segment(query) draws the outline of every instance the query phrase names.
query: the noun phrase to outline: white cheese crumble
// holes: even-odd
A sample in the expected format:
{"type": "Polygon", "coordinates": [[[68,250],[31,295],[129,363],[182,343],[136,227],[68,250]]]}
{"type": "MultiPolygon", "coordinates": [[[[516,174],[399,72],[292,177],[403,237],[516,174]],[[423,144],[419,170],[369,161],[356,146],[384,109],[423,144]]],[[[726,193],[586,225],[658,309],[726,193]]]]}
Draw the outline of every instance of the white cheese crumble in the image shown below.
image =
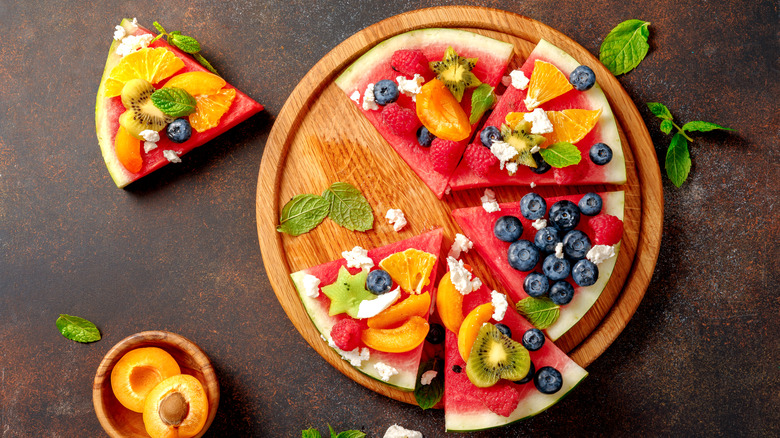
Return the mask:
{"type": "Polygon", "coordinates": [[[175,151],[171,150],[164,150],[163,153],[164,157],[170,162],[173,163],[181,163],[182,161],[179,156],[179,153],[175,151]]]}
{"type": "Polygon", "coordinates": [[[540,218],[531,223],[533,224],[532,225],[537,231],[547,227],[547,220],[542,218],[540,218]]]}
{"type": "Polygon", "coordinates": [[[358,347],[350,351],[346,352],[338,348],[332,338],[321,335],[322,339],[341,356],[343,360],[348,361],[352,366],[357,367],[361,366],[362,362],[370,360],[370,352],[368,348],[364,347],[361,349],[358,347]]]}
{"type": "Polygon", "coordinates": [[[494,312],[492,316],[492,319],[499,321],[503,320],[505,315],[508,308],[508,302],[505,295],[493,290],[491,293],[491,301],[494,308],[494,312]]]}
{"type": "Polygon", "coordinates": [[[147,153],[157,148],[157,143],[155,142],[145,141],[144,144],[144,152],[147,153]]]}
{"type": "Polygon", "coordinates": [[[118,26],[115,26],[115,30],[113,36],[114,40],[120,41],[126,36],[126,32],[124,28],[120,25],[116,25],[118,26]]]}
{"type": "Polygon", "coordinates": [[[359,246],[355,246],[352,250],[348,251],[343,251],[342,256],[347,262],[347,268],[359,268],[367,270],[373,267],[374,263],[372,259],[367,256],[368,251],[359,246]]]}
{"type": "Polygon", "coordinates": [[[389,307],[397,301],[401,294],[401,289],[398,287],[394,290],[378,296],[373,299],[360,301],[358,311],[356,318],[361,319],[370,318],[377,315],[389,307]]]}
{"type": "Polygon", "coordinates": [[[531,181],[530,186],[532,189],[536,187],[536,183],[535,182],[532,182],[531,181]]]}
{"type": "Polygon", "coordinates": [[[449,268],[451,281],[455,287],[462,295],[466,295],[473,291],[478,289],[482,284],[481,280],[477,277],[472,277],[472,275],[464,266],[464,262],[461,260],[457,260],[451,257],[447,257],[447,263],[449,268]]]}
{"type": "Polygon", "coordinates": [[[533,146],[530,151],[533,154],[538,153],[540,151],[540,147],[538,146],[533,146]]]}
{"type": "Polygon", "coordinates": [[[138,29],[138,25],[137,18],[134,17],[132,21],[132,22],[126,24],[128,32],[131,33],[133,33],[137,31],[138,29]]]}
{"type": "Polygon", "coordinates": [[[503,76],[501,80],[502,84],[506,87],[508,87],[511,85],[512,81],[512,80],[511,76],[506,75],[508,76],[503,76]]]}
{"type": "Polygon", "coordinates": [[[517,172],[518,168],[518,163],[514,162],[510,162],[506,163],[505,167],[508,172],[510,176],[513,175],[517,172]]]}
{"type": "Polygon", "coordinates": [[[511,85],[515,88],[522,90],[526,89],[530,81],[521,70],[515,70],[510,73],[511,85]]]}
{"type": "Polygon", "coordinates": [[[455,237],[454,241],[449,251],[448,256],[456,259],[460,258],[462,252],[467,252],[473,247],[473,243],[463,234],[457,233],[455,237]]]}
{"type": "Polygon", "coordinates": [[[388,221],[393,227],[394,231],[398,232],[402,229],[407,225],[407,221],[403,212],[401,209],[394,209],[390,208],[387,212],[385,217],[388,221]]]}
{"type": "Polygon", "coordinates": [[[489,213],[500,211],[500,207],[496,200],[495,193],[492,189],[486,189],[483,196],[480,199],[482,203],[482,206],[485,211],[489,213]]]}
{"type": "Polygon", "coordinates": [[[363,95],[363,102],[362,106],[364,110],[368,111],[369,110],[378,110],[379,108],[375,101],[374,91],[375,83],[369,83],[363,95]]]}
{"type": "Polygon", "coordinates": [[[422,432],[406,429],[396,424],[394,424],[388,428],[383,437],[384,438],[423,438],[422,432]]]}
{"type": "Polygon", "coordinates": [[[450,194],[452,190],[450,186],[448,185],[445,189],[445,195],[449,195],[450,194]]]}
{"type": "Polygon", "coordinates": [[[438,374],[439,373],[435,370],[428,370],[421,375],[421,385],[429,385],[432,381],[438,374]]]}
{"type": "Polygon", "coordinates": [[[350,99],[354,101],[356,104],[360,105],[360,99],[361,95],[359,91],[357,90],[356,90],[350,95],[350,99]]]}
{"type": "Polygon", "coordinates": [[[491,153],[499,159],[500,163],[500,169],[504,169],[504,167],[508,161],[515,157],[518,153],[514,147],[507,143],[503,141],[494,141],[490,147],[491,153]]]}
{"type": "Polygon", "coordinates": [[[563,259],[564,257],[563,248],[563,244],[562,242],[558,242],[555,247],[555,256],[559,259],[563,259]]]}
{"type": "Polygon", "coordinates": [[[123,57],[138,50],[148,47],[154,35],[149,34],[137,35],[139,36],[131,35],[125,36],[121,41],[116,50],[116,54],[123,57]]]}
{"type": "Polygon", "coordinates": [[[382,381],[388,382],[390,378],[394,375],[398,374],[397,369],[382,362],[378,362],[373,366],[379,374],[382,381]]]}
{"type": "Polygon", "coordinates": [[[532,123],[531,134],[545,134],[553,132],[554,128],[545,111],[540,108],[535,108],[532,112],[523,114],[524,120],[532,123]]]}
{"type": "Polygon", "coordinates": [[[158,142],[160,139],[159,133],[157,131],[148,129],[146,130],[141,131],[139,135],[146,141],[153,142],[158,142]]]}
{"type": "Polygon", "coordinates": [[[586,255],[586,258],[593,263],[597,265],[614,256],[615,256],[615,250],[614,246],[606,245],[594,245],[588,252],[586,255]]]}
{"type": "Polygon", "coordinates": [[[407,79],[403,76],[399,76],[395,79],[398,84],[398,91],[412,98],[413,101],[416,101],[416,95],[420,93],[422,85],[425,81],[424,77],[420,76],[419,74],[415,74],[413,79],[407,79]]]}
{"type": "Polygon", "coordinates": [[[302,280],[302,283],[305,295],[312,298],[317,298],[319,295],[319,287],[321,280],[315,276],[309,274],[305,274],[302,280]]]}

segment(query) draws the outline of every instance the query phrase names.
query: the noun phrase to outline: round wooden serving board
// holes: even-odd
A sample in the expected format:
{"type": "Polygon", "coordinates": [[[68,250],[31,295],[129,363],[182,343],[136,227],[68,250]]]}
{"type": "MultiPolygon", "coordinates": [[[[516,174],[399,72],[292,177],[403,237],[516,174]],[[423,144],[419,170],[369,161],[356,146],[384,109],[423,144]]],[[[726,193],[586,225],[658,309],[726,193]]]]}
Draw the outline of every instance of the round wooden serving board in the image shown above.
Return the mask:
{"type": "MultiPolygon", "coordinates": [[[[649,134],[634,104],[613,75],[589,52],[563,34],[530,18],[498,10],[473,7],[438,7],[401,14],[366,28],[341,43],[317,63],[299,83],[281,110],[266,145],[259,173],[256,206],[258,234],[264,262],[270,282],[284,310],[303,337],[327,361],[351,379],[368,388],[395,399],[414,404],[413,394],[401,391],[372,379],[357,371],[339,357],[322,339],[303,308],[289,274],[305,268],[340,258],[341,252],[357,245],[369,249],[404,239],[440,226],[446,231],[443,249],[445,256],[459,228],[449,214],[452,209],[480,205],[481,190],[454,192],[440,201],[381,137],[333,80],[357,58],[378,43],[397,34],[420,28],[441,27],[464,29],[515,44],[515,58],[510,67],[520,66],[541,37],[546,39],[593,69],[618,121],[627,165],[627,184],[620,186],[540,187],[534,190],[545,196],[593,191],[624,190],[626,195],[625,232],[615,269],[606,289],[588,314],[556,343],[583,367],[589,365],[609,346],[626,325],[638,306],[650,281],[659,251],[662,227],[663,202],[660,170],[649,134]],[[282,206],[295,195],[307,193],[320,194],[336,181],[350,182],[361,190],[373,208],[375,219],[373,230],[364,233],[348,231],[328,219],[307,234],[293,237],[276,231],[282,206]],[[406,214],[409,225],[397,234],[383,217],[388,208],[401,208],[406,214]]],[[[502,289],[476,254],[466,254],[463,259],[475,268],[475,273],[492,288],[502,289]]],[[[527,187],[500,187],[495,189],[499,203],[517,201],[531,189],[527,187]]]]}

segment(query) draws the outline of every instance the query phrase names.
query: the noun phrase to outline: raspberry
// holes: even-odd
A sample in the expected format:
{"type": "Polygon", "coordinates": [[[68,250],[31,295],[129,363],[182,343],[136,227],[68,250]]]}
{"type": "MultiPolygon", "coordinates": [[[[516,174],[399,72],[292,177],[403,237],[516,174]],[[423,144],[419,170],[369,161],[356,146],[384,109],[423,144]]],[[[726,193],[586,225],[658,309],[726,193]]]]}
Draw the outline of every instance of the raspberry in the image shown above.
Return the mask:
{"type": "Polygon", "coordinates": [[[446,175],[450,174],[455,168],[461,156],[457,152],[459,144],[458,142],[436,138],[433,141],[430,148],[430,156],[434,170],[446,175]]]}
{"type": "Polygon", "coordinates": [[[617,217],[607,214],[600,214],[589,219],[587,224],[591,231],[590,236],[594,244],[603,245],[613,245],[617,243],[621,240],[623,232],[623,222],[617,217]]]}
{"type": "Polygon", "coordinates": [[[464,155],[464,159],[468,165],[473,171],[481,176],[486,176],[491,166],[498,163],[498,160],[489,149],[477,144],[468,145],[464,155]]]}
{"type": "Polygon", "coordinates": [[[331,337],[338,348],[344,351],[350,351],[359,347],[360,343],[362,327],[356,320],[346,318],[337,322],[333,327],[331,331],[331,337]]]}
{"type": "Polygon", "coordinates": [[[391,103],[384,106],[382,110],[381,115],[384,124],[388,126],[390,130],[399,135],[405,135],[416,131],[418,124],[418,120],[415,111],[400,106],[396,103],[391,103]]]}
{"type": "Polygon", "coordinates": [[[561,168],[556,168],[553,170],[554,174],[554,179],[558,185],[567,185],[575,183],[581,180],[587,173],[587,167],[584,165],[574,165],[561,168]]]}
{"type": "Polygon", "coordinates": [[[428,61],[424,55],[420,50],[399,50],[393,53],[390,64],[392,69],[410,77],[413,77],[415,73],[424,76],[429,70],[428,65],[428,61]]]}

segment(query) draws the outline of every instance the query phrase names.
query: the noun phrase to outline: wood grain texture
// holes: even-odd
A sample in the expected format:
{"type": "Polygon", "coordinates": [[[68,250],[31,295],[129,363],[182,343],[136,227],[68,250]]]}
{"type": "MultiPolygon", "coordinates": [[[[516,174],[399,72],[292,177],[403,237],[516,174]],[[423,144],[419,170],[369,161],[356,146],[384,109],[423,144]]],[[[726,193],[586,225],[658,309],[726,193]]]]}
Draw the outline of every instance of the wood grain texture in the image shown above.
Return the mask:
{"type": "MultiPolygon", "coordinates": [[[[653,271],[660,246],[663,206],[660,172],[648,132],[635,106],[615,78],[588,52],[566,36],[532,19],[503,11],[472,7],[439,7],[398,15],[366,28],[344,41],[318,62],[300,82],[283,107],[267,142],[259,173],[257,191],[257,231],[268,277],[282,307],[303,337],[327,361],[351,379],[372,390],[401,401],[415,404],[413,396],[380,383],[356,371],[323,342],[308,317],[289,278],[291,272],[338,258],[341,252],[356,245],[372,248],[403,239],[442,225],[445,230],[444,254],[459,229],[449,214],[452,209],[480,204],[481,189],[456,192],[439,201],[392,149],[333,82],[340,72],[377,43],[396,34],[425,27],[449,27],[468,30],[513,43],[515,47],[515,65],[521,64],[540,38],[544,38],[593,68],[618,121],[627,165],[628,183],[620,186],[540,187],[534,190],[545,196],[591,191],[622,190],[626,192],[625,233],[616,268],[605,291],[588,314],[556,343],[582,366],[588,365],[604,351],[623,329],[641,301],[653,271]],[[312,232],[294,238],[276,232],[281,206],[296,194],[321,193],[334,181],[348,182],[363,190],[375,213],[374,229],[365,233],[350,232],[327,219],[312,232]],[[383,218],[388,208],[402,208],[410,223],[401,233],[395,233],[383,218]]],[[[487,284],[500,290],[480,259],[474,253],[463,257],[487,284]]],[[[517,201],[530,189],[521,187],[499,187],[496,191],[499,202],[517,201]]]]}

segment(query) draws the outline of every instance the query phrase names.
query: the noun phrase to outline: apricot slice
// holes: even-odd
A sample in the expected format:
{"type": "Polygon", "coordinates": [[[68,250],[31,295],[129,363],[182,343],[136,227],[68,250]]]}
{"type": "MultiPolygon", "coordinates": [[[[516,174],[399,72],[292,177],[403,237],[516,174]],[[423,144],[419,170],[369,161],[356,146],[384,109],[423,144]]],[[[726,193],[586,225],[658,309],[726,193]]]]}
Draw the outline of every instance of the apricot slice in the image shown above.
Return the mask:
{"type": "Polygon", "coordinates": [[[147,433],[153,438],[189,438],[198,434],[205,425],[208,415],[209,409],[207,396],[203,387],[198,379],[190,375],[180,374],[166,379],[157,384],[148,394],[143,411],[143,420],[147,433]]]}
{"type": "Polygon", "coordinates": [[[131,350],[120,359],[114,367],[111,373],[111,384],[113,392],[118,401],[129,410],[141,413],[144,409],[144,401],[148,393],[160,382],[172,376],[180,374],[180,367],[172,356],[164,350],[156,347],[145,347],[131,350]]]}
{"type": "Polygon", "coordinates": [[[464,319],[458,332],[458,346],[459,352],[464,361],[467,362],[473,345],[483,324],[490,320],[495,309],[492,303],[485,303],[473,309],[464,319]]]}
{"type": "Polygon", "coordinates": [[[411,295],[403,301],[388,308],[374,317],[367,319],[368,327],[372,328],[383,329],[392,327],[397,325],[413,316],[417,316],[424,317],[430,309],[431,301],[431,295],[427,292],[419,295],[411,295]]]}
{"type": "Polygon", "coordinates": [[[436,303],[437,311],[445,327],[454,333],[458,333],[464,318],[462,308],[463,296],[455,287],[450,278],[450,272],[446,272],[439,283],[436,299],[436,303]]]}
{"type": "Polygon", "coordinates": [[[446,140],[459,141],[467,139],[471,132],[471,126],[469,118],[452,93],[443,82],[435,78],[421,87],[421,91],[416,97],[416,112],[423,125],[433,134],[437,137],[446,140]]]}
{"type": "Polygon", "coordinates": [[[117,158],[124,167],[129,171],[133,173],[137,173],[142,169],[143,161],[141,154],[141,145],[140,141],[131,135],[124,127],[120,126],[115,137],[115,150],[117,158]]]}
{"type": "Polygon", "coordinates": [[[400,353],[409,351],[420,345],[424,340],[429,330],[429,325],[425,319],[419,316],[413,316],[398,328],[386,329],[366,328],[361,335],[361,339],[366,346],[378,351],[393,353],[400,353]]]}

